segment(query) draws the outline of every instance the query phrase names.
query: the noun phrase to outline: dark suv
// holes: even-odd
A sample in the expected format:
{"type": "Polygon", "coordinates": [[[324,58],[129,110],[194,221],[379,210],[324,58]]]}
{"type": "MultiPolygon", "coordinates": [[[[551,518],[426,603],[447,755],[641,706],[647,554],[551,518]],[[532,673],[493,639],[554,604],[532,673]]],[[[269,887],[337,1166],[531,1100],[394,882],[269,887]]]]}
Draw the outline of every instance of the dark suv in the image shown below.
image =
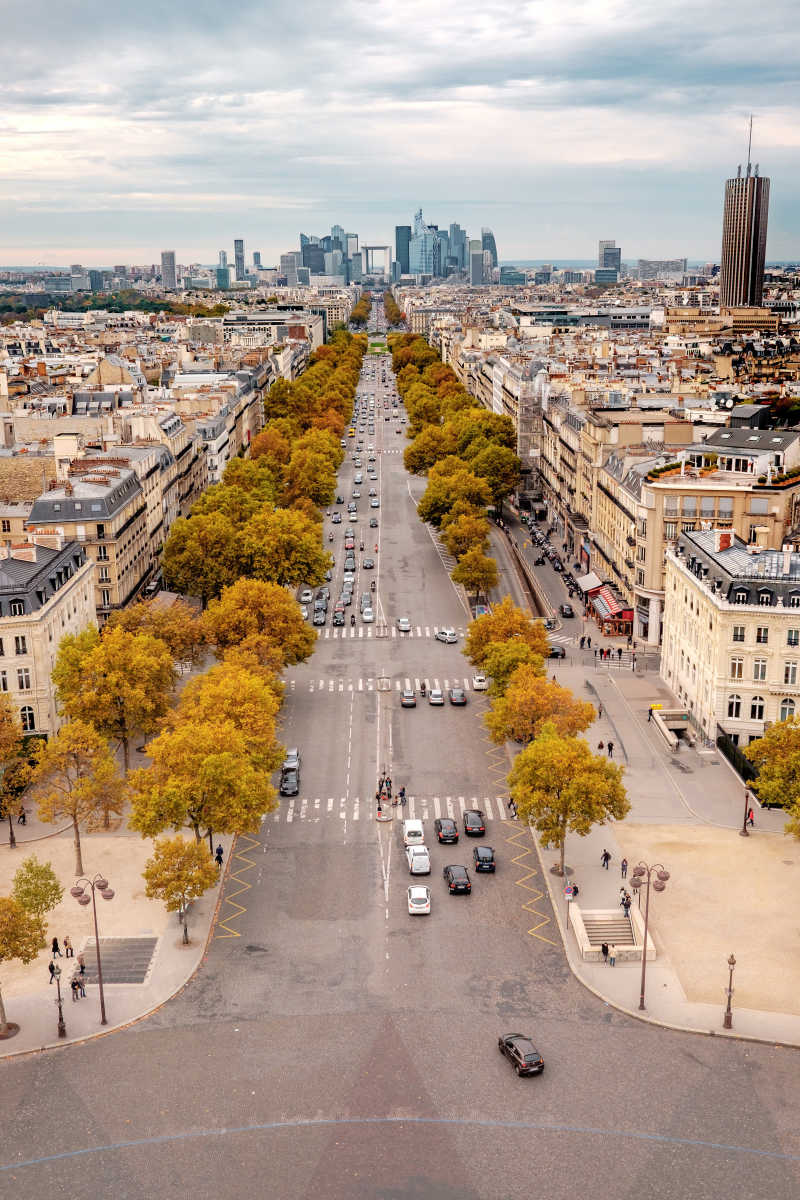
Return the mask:
{"type": "Polygon", "coordinates": [[[496,866],[493,848],[482,844],[474,847],[473,851],[474,869],[478,872],[495,872],[496,866]]]}
{"type": "Polygon", "coordinates": [[[464,831],[467,836],[482,836],[485,832],[485,825],[484,814],[479,810],[466,810],[464,813],[464,831]]]}
{"type": "Polygon", "coordinates": [[[450,894],[461,893],[467,894],[471,893],[471,883],[468,871],[464,866],[458,865],[448,865],[443,868],[443,876],[448,885],[450,894]]]}
{"type": "Polygon", "coordinates": [[[281,775],[279,791],[282,796],[297,796],[299,793],[300,775],[298,767],[287,767],[282,770],[281,775]]]}
{"type": "Polygon", "coordinates": [[[449,818],[437,818],[434,822],[434,828],[437,836],[437,840],[441,843],[456,843],[459,839],[459,833],[455,821],[449,818]]]}

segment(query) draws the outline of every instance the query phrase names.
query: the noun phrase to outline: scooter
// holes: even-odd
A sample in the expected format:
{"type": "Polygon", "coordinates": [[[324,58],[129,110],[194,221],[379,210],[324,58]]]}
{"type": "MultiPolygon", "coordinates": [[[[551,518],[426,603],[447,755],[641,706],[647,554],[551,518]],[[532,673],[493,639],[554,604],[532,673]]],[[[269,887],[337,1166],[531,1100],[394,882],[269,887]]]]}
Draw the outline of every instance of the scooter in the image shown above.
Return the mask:
{"type": "Polygon", "coordinates": [[[351,626],[355,626],[356,622],[355,614],[351,614],[351,626]]]}
{"type": "Polygon", "coordinates": [[[370,587],[370,588],[373,593],[376,589],[376,584],[374,578],[371,582],[370,587]]]}
{"type": "Polygon", "coordinates": [[[420,686],[420,693],[422,697],[426,697],[426,685],[424,681],[423,681],[420,686]]]}
{"type": "Polygon", "coordinates": [[[334,538],[333,531],[329,532],[328,538],[329,542],[333,543],[334,538]]]}

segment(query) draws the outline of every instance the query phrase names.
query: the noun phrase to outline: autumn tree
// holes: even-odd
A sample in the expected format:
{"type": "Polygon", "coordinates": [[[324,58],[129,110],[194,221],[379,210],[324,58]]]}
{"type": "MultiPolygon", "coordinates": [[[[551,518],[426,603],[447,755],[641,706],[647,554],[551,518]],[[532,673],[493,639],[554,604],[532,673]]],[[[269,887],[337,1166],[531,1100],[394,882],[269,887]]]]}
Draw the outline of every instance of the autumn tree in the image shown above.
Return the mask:
{"type": "Polygon", "coordinates": [[[429,470],[437,461],[455,452],[456,440],[452,431],[435,425],[425,425],[404,452],[404,464],[407,470],[416,474],[421,474],[429,470]]]}
{"type": "Polygon", "coordinates": [[[104,737],[115,739],[122,748],[126,774],[129,768],[130,739],[135,732],[151,733],[167,710],[174,681],[174,670],[171,655],[164,642],[148,634],[135,634],[119,627],[107,629],[87,653],[74,654],[76,640],[69,636],[62,639],[52,675],[60,708],[68,717],[91,723],[104,737]]]}
{"type": "Polygon", "coordinates": [[[485,479],[490,488],[492,503],[497,510],[501,511],[504,499],[518,486],[521,475],[521,463],[515,452],[501,445],[494,444],[488,446],[469,461],[474,474],[485,479]]]}
{"type": "Polygon", "coordinates": [[[277,479],[281,478],[286,464],[290,456],[290,442],[275,425],[271,424],[253,438],[250,445],[250,455],[251,459],[262,464],[277,479]]]}
{"type": "Polygon", "coordinates": [[[171,728],[176,728],[181,722],[208,723],[217,720],[227,721],[242,734],[247,751],[253,761],[267,772],[275,770],[283,759],[283,748],[276,738],[276,719],[281,703],[264,677],[227,660],[188,683],[181,694],[178,705],[166,718],[171,728]]]}
{"type": "Polygon", "coordinates": [[[604,756],[594,754],[584,739],[560,736],[551,723],[546,723],[537,738],[518,755],[507,779],[520,819],[535,826],[544,847],[556,847],[560,853],[558,873],[564,875],[565,843],[568,832],[586,836],[595,825],[622,819],[627,815],[630,805],[622,782],[623,768],[604,756]]]}
{"type": "MultiPolygon", "coordinates": [[[[0,964],[14,960],[18,960],[25,964],[33,961],[46,944],[44,926],[41,918],[25,909],[17,900],[11,897],[0,897],[0,964]]],[[[0,991],[0,1040],[8,1036],[9,1028],[1,990],[0,991]]]]}
{"type": "Polygon", "coordinates": [[[313,585],[322,583],[331,562],[329,553],[322,548],[319,524],[300,512],[282,508],[270,511],[265,509],[251,520],[243,531],[243,558],[246,564],[245,574],[251,578],[293,587],[303,582],[313,585]]]}
{"type": "Polygon", "coordinates": [[[200,597],[204,607],[227,586],[234,582],[241,575],[240,538],[236,526],[223,512],[214,512],[189,519],[179,518],[173,523],[163,551],[162,562],[165,579],[169,589],[183,594],[200,597]]]}
{"type": "Polygon", "coordinates": [[[431,475],[425,492],[419,501],[417,511],[421,520],[439,527],[443,518],[458,501],[465,501],[471,505],[484,508],[488,505],[491,497],[486,481],[479,478],[464,467],[447,476],[431,475]]]}
{"type": "Polygon", "coordinates": [[[183,599],[177,599],[167,607],[155,600],[139,602],[111,614],[107,628],[119,627],[131,634],[147,634],[160,640],[166,645],[174,661],[186,661],[197,662],[204,644],[201,624],[192,607],[183,599]]]}
{"type": "Polygon", "coordinates": [[[577,699],[569,689],[541,675],[533,666],[522,665],[512,674],[504,695],[496,698],[485,716],[486,724],[493,742],[501,743],[508,739],[526,743],[534,739],[549,721],[560,737],[572,737],[588,728],[596,718],[596,710],[591,703],[577,699]]]}
{"type": "Polygon", "coordinates": [[[46,742],[40,742],[35,748],[35,758],[31,777],[33,797],[38,801],[38,816],[44,823],[54,823],[67,818],[72,824],[75,853],[75,871],[77,875],[83,874],[80,833],[82,826],[91,832],[109,824],[109,813],[121,814],[125,795],[124,782],[120,779],[115,761],[107,742],[93,726],[78,718],[64,725],[46,742]]]}
{"type": "Polygon", "coordinates": [[[15,709],[8,694],[0,691],[0,819],[7,819],[9,826],[9,842],[12,848],[15,844],[13,821],[20,797],[24,791],[27,780],[26,764],[22,758],[23,746],[21,725],[15,709]]]}
{"type": "Polygon", "coordinates": [[[496,561],[492,558],[486,555],[480,547],[474,547],[463,555],[451,573],[453,582],[464,587],[469,592],[473,593],[477,602],[481,595],[488,597],[489,592],[497,586],[499,578],[496,561]]]}
{"type": "Polygon", "coordinates": [[[745,747],[744,754],[758,769],[758,776],[750,785],[752,789],[765,804],[785,808],[789,819],[784,827],[786,832],[800,840],[800,718],[793,717],[783,721],[773,723],[763,736],[745,747]]]}
{"type": "Polygon", "coordinates": [[[21,864],[13,876],[12,889],[12,896],[23,908],[43,921],[46,914],[56,907],[63,897],[64,889],[57,877],[50,862],[41,863],[35,855],[30,855],[21,864]]]}
{"type": "Polygon", "coordinates": [[[490,643],[505,642],[518,637],[543,658],[548,654],[548,641],[542,622],[533,620],[529,613],[515,605],[510,596],[505,596],[500,603],[494,605],[491,612],[474,619],[468,627],[465,654],[475,666],[482,667],[485,654],[490,643]]]}
{"type": "Polygon", "coordinates": [[[279,584],[251,579],[241,579],[224,591],[218,600],[211,603],[202,618],[204,630],[209,642],[216,647],[217,655],[222,658],[229,647],[242,646],[253,652],[259,660],[272,669],[304,661],[312,652],[316,639],[315,633],[303,619],[297,602],[279,584]]]}
{"type": "Polygon", "coordinates": [[[530,668],[532,674],[540,676],[545,673],[544,662],[542,655],[533,650],[529,644],[518,637],[513,637],[506,641],[489,643],[486,647],[481,666],[483,671],[491,680],[489,692],[494,696],[500,696],[504,694],[511,678],[518,669],[524,665],[530,668]]]}
{"type": "Polygon", "coordinates": [[[488,522],[483,515],[464,513],[451,520],[442,523],[442,540],[448,553],[458,560],[474,548],[484,554],[488,546],[488,522]]]}
{"type": "Polygon", "coordinates": [[[153,855],[145,864],[143,875],[146,884],[145,893],[148,898],[162,900],[168,912],[176,911],[182,914],[183,942],[189,944],[187,912],[190,902],[198,898],[217,882],[219,873],[206,842],[193,841],[179,835],[174,837],[161,837],[155,842],[153,855]]]}

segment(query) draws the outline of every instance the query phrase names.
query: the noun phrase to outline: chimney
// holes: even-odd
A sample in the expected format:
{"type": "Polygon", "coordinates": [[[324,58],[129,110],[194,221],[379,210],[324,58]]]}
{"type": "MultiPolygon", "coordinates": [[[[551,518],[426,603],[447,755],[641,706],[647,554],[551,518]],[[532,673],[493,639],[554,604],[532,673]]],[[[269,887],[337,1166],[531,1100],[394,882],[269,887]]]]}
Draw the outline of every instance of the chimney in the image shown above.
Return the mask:
{"type": "Polygon", "coordinates": [[[729,548],[733,545],[733,531],[726,529],[714,529],[714,551],[718,553],[729,548]]]}

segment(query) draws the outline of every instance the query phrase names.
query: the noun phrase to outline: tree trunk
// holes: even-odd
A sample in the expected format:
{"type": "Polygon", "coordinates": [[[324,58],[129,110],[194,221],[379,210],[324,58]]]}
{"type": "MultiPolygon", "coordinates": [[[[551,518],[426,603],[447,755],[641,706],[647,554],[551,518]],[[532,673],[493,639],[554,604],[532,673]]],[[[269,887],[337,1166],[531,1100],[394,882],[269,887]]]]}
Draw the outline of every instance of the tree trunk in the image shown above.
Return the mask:
{"type": "Polygon", "coordinates": [[[561,838],[560,851],[560,874],[563,878],[565,871],[565,835],[561,838]]]}
{"type": "Polygon", "coordinates": [[[73,818],[75,857],[75,870],[76,876],[83,876],[84,870],[82,860],[81,844],[78,820],[73,818]]]}
{"type": "Polygon", "coordinates": [[[5,1036],[7,1032],[8,1024],[2,995],[2,991],[0,988],[0,1037],[5,1036]]]}
{"type": "Polygon", "coordinates": [[[9,848],[13,850],[16,846],[16,841],[13,826],[13,815],[10,807],[9,806],[7,814],[9,826],[9,848]]]}
{"type": "Polygon", "coordinates": [[[123,751],[124,773],[126,777],[129,772],[129,739],[127,735],[123,735],[120,739],[123,751]]]}

